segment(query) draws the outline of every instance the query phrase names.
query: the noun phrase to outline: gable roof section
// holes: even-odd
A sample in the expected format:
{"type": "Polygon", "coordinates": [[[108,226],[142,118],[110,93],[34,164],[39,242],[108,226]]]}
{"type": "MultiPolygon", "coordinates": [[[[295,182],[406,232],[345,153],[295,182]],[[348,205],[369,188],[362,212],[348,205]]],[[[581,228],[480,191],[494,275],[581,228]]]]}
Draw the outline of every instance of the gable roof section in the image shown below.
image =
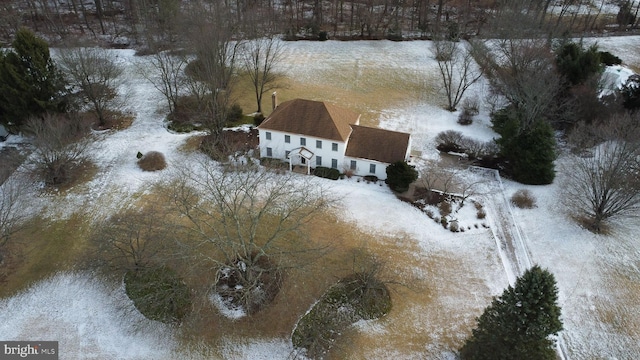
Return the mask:
{"type": "Polygon", "coordinates": [[[358,122],[360,115],[349,110],[328,103],[301,99],[294,99],[280,104],[275,110],[258,128],[292,133],[345,142],[348,139],[351,132],[351,125],[358,122]]]}
{"type": "Polygon", "coordinates": [[[410,139],[410,134],[405,133],[374,128],[355,125],[352,125],[353,131],[348,142],[345,155],[351,157],[373,160],[385,163],[393,163],[399,161],[404,161],[410,139]]]}

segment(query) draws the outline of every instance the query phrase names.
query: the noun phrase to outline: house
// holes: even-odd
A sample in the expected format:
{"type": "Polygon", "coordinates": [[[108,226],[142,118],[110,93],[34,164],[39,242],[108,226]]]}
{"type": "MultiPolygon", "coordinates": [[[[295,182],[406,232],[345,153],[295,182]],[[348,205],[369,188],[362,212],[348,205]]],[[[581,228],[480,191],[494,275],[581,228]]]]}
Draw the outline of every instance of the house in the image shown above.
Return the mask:
{"type": "Polygon", "coordinates": [[[342,172],[350,171],[359,176],[373,175],[381,179],[386,179],[386,168],[389,164],[399,161],[410,161],[411,134],[363,126],[359,125],[360,115],[351,111],[326,102],[296,99],[277,104],[275,93],[273,99],[275,109],[272,114],[258,126],[260,157],[280,159],[289,162],[290,167],[299,165],[306,166],[308,174],[310,169],[321,166],[337,169],[342,172]]]}

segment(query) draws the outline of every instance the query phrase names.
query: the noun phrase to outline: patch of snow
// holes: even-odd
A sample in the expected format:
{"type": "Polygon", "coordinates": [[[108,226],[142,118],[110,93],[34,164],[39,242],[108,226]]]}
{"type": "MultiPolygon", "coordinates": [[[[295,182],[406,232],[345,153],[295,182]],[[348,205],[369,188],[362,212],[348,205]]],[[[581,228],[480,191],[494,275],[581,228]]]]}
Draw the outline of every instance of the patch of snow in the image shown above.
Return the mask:
{"type": "Polygon", "coordinates": [[[211,302],[222,315],[228,318],[233,320],[237,320],[242,318],[246,316],[245,310],[240,306],[233,306],[230,301],[224,299],[224,298],[214,291],[212,291],[209,296],[211,302]]]}
{"type": "Polygon", "coordinates": [[[611,66],[607,66],[601,77],[600,82],[601,89],[600,95],[601,97],[606,96],[613,94],[618,90],[620,90],[630,76],[634,74],[632,70],[624,66],[616,65],[611,66]]]}

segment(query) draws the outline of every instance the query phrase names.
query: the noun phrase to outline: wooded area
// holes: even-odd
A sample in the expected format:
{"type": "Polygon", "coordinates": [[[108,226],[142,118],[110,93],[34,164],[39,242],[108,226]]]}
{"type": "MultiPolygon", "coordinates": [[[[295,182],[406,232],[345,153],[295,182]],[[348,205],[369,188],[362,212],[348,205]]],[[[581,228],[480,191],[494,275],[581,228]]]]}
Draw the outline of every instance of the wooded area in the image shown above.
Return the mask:
{"type": "Polygon", "coordinates": [[[267,0],[203,1],[159,0],[5,0],[0,3],[0,43],[9,44],[14,33],[22,25],[46,36],[52,42],[78,37],[101,42],[113,46],[128,46],[160,42],[164,44],[174,43],[186,37],[193,18],[202,14],[202,9],[215,10],[217,16],[221,16],[237,37],[253,37],[271,34],[285,34],[290,39],[308,38],[317,39],[429,39],[443,36],[451,38],[478,36],[499,36],[500,32],[517,29],[554,34],[629,31],[637,28],[640,2],[625,0],[612,3],[589,0],[563,0],[556,2],[549,0],[471,0],[467,1],[451,0],[286,0],[282,2],[267,0]]]}

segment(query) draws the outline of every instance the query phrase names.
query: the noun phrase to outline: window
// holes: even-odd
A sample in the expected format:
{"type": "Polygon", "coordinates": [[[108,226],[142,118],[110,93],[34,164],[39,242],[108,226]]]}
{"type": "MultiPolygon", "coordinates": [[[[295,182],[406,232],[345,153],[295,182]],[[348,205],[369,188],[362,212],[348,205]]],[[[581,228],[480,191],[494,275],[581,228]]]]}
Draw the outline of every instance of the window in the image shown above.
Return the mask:
{"type": "Polygon", "coordinates": [[[355,160],[351,160],[350,163],[350,169],[352,170],[356,170],[357,162],[355,160]]]}
{"type": "Polygon", "coordinates": [[[332,143],[332,151],[338,151],[338,144],[336,143],[332,143]]]}
{"type": "Polygon", "coordinates": [[[338,163],[337,159],[332,159],[331,166],[332,168],[336,169],[338,167],[338,163]]]}
{"type": "Polygon", "coordinates": [[[306,146],[306,138],[300,138],[300,145],[302,146],[306,146]]]}
{"type": "Polygon", "coordinates": [[[265,134],[266,140],[271,140],[271,132],[266,132],[265,134]]]}
{"type": "Polygon", "coordinates": [[[370,164],[370,167],[369,172],[375,174],[376,170],[376,165],[374,164],[370,164]]]}
{"type": "Polygon", "coordinates": [[[289,158],[290,152],[291,151],[285,151],[285,158],[289,158]]]}
{"type": "Polygon", "coordinates": [[[321,149],[322,147],[322,142],[321,140],[317,140],[316,143],[316,148],[321,149]]]}
{"type": "Polygon", "coordinates": [[[320,156],[316,156],[316,166],[322,166],[322,157],[320,156]]]}
{"type": "Polygon", "coordinates": [[[268,157],[272,157],[272,148],[268,147],[266,149],[266,156],[268,157]]]}
{"type": "Polygon", "coordinates": [[[285,143],[290,143],[291,141],[290,135],[285,135],[285,143]]]}

